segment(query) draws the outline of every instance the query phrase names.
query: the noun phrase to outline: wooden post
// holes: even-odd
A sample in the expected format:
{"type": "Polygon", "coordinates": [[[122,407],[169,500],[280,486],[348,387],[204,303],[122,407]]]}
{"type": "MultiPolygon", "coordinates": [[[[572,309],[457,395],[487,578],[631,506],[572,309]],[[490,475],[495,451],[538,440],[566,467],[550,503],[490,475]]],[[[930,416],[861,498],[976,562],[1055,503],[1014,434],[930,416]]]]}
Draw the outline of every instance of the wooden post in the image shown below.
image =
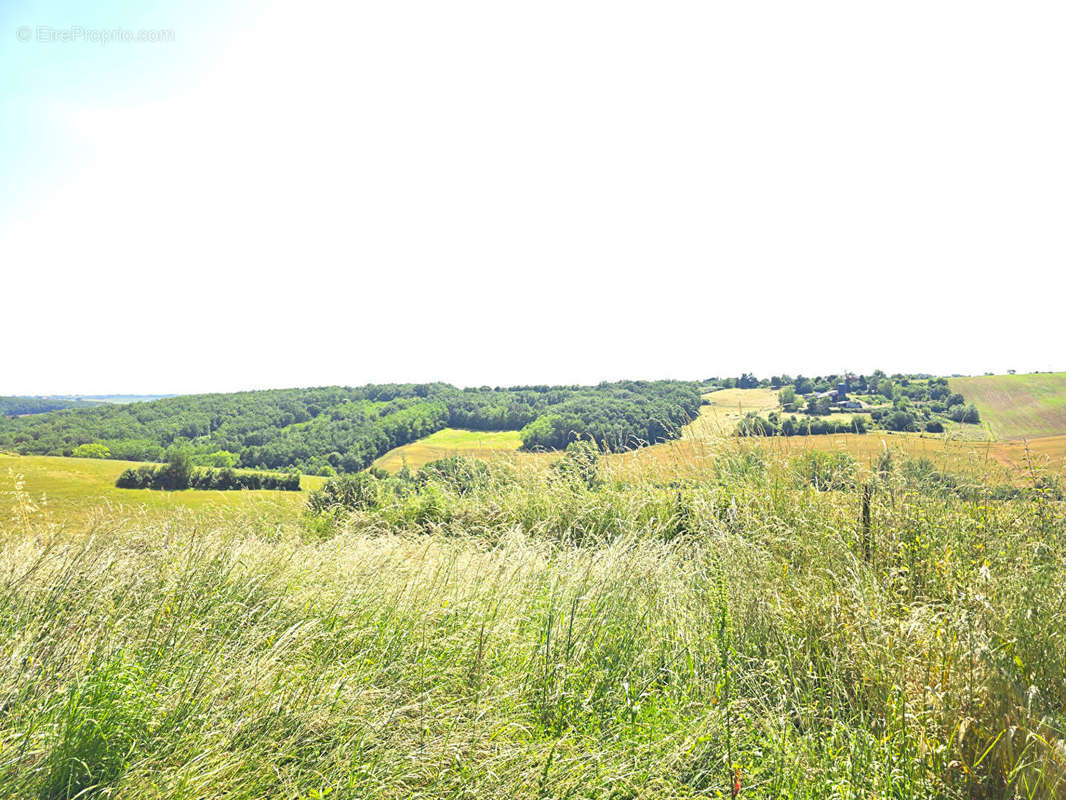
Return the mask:
{"type": "Polygon", "coordinates": [[[870,504],[873,488],[872,482],[863,483],[862,492],[861,519],[863,557],[868,564],[871,559],[872,542],[871,537],[871,513],[870,504]]]}

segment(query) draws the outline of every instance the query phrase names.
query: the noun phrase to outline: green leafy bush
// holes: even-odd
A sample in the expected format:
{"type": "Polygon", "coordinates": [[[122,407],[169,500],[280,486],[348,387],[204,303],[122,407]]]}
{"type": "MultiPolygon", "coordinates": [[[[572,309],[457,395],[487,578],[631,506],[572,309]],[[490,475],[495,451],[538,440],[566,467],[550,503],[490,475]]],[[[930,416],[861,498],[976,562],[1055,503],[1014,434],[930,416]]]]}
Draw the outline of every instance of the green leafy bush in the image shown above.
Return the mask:
{"type": "Polygon", "coordinates": [[[316,515],[320,514],[361,510],[371,510],[379,507],[382,495],[381,482],[366,471],[354,474],[341,476],[328,480],[321,489],[310,492],[307,503],[308,511],[316,515]]]}

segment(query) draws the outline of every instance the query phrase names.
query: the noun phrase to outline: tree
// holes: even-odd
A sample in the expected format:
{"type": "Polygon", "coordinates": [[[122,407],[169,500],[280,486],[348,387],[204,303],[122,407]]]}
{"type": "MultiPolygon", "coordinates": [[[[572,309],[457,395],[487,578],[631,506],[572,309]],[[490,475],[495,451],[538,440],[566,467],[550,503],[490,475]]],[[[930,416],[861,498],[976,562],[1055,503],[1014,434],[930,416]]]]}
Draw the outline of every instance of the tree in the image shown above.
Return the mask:
{"type": "Polygon", "coordinates": [[[950,418],[956,422],[976,424],[980,422],[980,415],[978,410],[975,405],[971,404],[968,405],[958,404],[950,407],[948,413],[950,418]]]}
{"type": "Polygon", "coordinates": [[[807,413],[810,415],[824,416],[830,413],[830,402],[828,397],[822,397],[818,398],[812,397],[807,402],[807,413]]]}
{"type": "Polygon", "coordinates": [[[888,415],[885,419],[885,426],[888,430],[897,431],[910,431],[915,429],[915,420],[913,415],[906,411],[898,410],[888,415]]]}
{"type": "Polygon", "coordinates": [[[158,484],[157,488],[172,491],[189,489],[192,470],[191,460],[187,452],[183,450],[175,450],[171,453],[168,463],[155,474],[158,484]]]}
{"type": "Polygon", "coordinates": [[[225,450],[218,450],[202,458],[203,465],[223,469],[236,467],[237,457],[235,454],[225,450]]]}
{"type": "Polygon", "coordinates": [[[111,457],[111,453],[107,446],[97,442],[92,443],[87,443],[79,445],[73,449],[72,456],[80,458],[91,458],[106,459],[111,457]]]}

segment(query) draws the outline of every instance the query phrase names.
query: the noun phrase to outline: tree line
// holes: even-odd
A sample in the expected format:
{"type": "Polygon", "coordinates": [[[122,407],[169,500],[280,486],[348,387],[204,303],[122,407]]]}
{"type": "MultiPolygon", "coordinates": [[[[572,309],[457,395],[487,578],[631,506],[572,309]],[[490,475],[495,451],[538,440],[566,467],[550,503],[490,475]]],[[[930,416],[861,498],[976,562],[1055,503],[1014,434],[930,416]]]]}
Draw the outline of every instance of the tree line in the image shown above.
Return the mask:
{"type": "Polygon", "coordinates": [[[526,449],[563,449],[571,440],[594,440],[602,449],[626,450],[679,436],[681,426],[697,416],[702,396],[699,382],[669,381],[623,381],[592,386],[537,386],[460,388],[444,383],[408,384],[373,384],[360,387],[327,387],[181,396],[134,404],[58,410],[39,416],[0,420],[0,447],[25,454],[72,455],[80,445],[79,455],[141,461],[164,461],[176,450],[188,453],[194,464],[210,465],[215,458],[232,457],[234,467],[262,469],[297,469],[306,473],[328,474],[360,471],[389,450],[450,426],[483,430],[519,430],[526,449]]]}
{"type": "Polygon", "coordinates": [[[151,489],[173,491],[189,489],[214,490],[267,490],[300,491],[300,473],[272,473],[240,471],[229,468],[194,468],[187,454],[176,452],[167,464],[160,466],[145,465],[124,470],[116,480],[116,487],[131,489],[151,489]]]}

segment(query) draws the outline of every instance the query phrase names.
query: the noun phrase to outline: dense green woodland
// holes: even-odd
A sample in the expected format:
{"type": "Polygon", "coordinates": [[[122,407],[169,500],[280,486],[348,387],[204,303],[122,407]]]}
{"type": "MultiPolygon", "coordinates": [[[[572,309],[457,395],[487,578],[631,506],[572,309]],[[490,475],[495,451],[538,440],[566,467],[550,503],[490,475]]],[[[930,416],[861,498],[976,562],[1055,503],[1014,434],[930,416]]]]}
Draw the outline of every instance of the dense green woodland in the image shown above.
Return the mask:
{"type": "Polygon", "coordinates": [[[539,386],[461,389],[444,383],[369,385],[361,387],[328,387],[182,396],[142,403],[62,410],[30,417],[0,419],[0,448],[25,454],[70,455],[80,446],[99,443],[98,454],[117,459],[160,461],[177,448],[189,452],[197,464],[273,469],[295,468],[308,473],[352,472],[363,469],[384,452],[448,427],[482,430],[520,430],[526,449],[561,449],[574,439],[592,439],[605,449],[626,450],[679,436],[681,426],[696,416],[701,402],[700,383],[679,381],[628,381],[587,386],[539,386]]]}

